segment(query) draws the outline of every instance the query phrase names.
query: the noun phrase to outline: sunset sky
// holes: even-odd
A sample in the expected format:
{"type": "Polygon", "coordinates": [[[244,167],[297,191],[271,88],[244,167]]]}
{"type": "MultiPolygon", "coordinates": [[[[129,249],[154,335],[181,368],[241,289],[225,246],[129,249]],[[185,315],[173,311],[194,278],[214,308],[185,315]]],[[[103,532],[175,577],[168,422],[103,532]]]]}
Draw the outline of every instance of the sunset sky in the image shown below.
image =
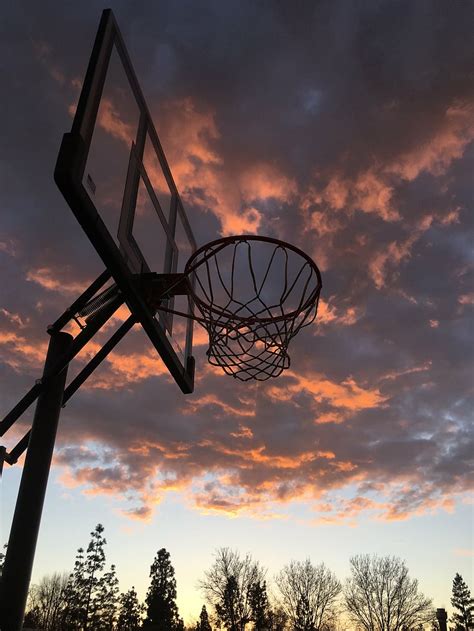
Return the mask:
{"type": "MultiPolygon", "coordinates": [[[[136,326],[62,412],[32,581],[47,573],[72,570],[77,547],[88,545],[89,533],[99,521],[105,526],[107,561],[116,564],[122,590],[135,586],[142,598],[147,591],[149,567],[158,548],[167,547],[176,571],[180,612],[187,623],[197,618],[204,600],[196,585],[221,545],[250,553],[268,569],[268,582],[291,559],[323,562],[344,580],[352,554],[372,553],[402,556],[423,592],[448,611],[452,579],[459,571],[473,590],[472,557],[473,264],[474,68],[473,2],[281,2],[162,0],[154,3],[111,2],[199,246],[223,235],[246,233],[266,235],[289,241],[312,256],[322,271],[323,283],[318,319],[290,344],[291,369],[265,383],[240,383],[207,364],[205,331],[195,327],[196,384],[194,394],[183,396],[140,328],[136,326]]],[[[52,179],[62,135],[69,130],[102,9],[97,2],[24,2],[5,5],[0,26],[3,79],[0,185],[0,342],[1,414],[7,413],[41,373],[48,337],[45,330],[104,268],[52,179]]],[[[7,541],[23,461],[4,470],[0,545],[7,541]]],[[[112,109],[102,128],[123,142],[127,123],[112,109]]],[[[30,425],[31,413],[1,439],[10,450],[30,425]]],[[[111,327],[91,344],[70,369],[72,376],[110,334],[111,327]]],[[[129,315],[123,307],[112,325],[129,315]]]]}

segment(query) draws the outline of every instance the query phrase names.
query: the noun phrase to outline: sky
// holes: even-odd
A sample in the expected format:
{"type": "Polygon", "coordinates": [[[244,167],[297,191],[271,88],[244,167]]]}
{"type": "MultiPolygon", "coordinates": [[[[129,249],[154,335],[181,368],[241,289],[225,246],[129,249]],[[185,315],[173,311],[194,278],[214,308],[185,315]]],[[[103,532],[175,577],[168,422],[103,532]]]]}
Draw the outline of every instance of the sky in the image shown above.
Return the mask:
{"type": "MultiPolygon", "coordinates": [[[[472,3],[415,2],[180,2],[111,2],[199,246],[221,236],[243,233],[265,235],[288,241],[307,252],[317,263],[324,278],[318,317],[290,343],[291,367],[279,377],[262,383],[241,383],[207,364],[205,331],[195,326],[195,393],[183,396],[140,328],[135,327],[62,412],[32,581],[47,573],[72,570],[76,549],[87,544],[90,532],[99,521],[105,526],[108,562],[116,564],[122,590],[134,585],[144,598],[149,567],[158,548],[167,547],[176,571],[179,609],[187,622],[197,618],[204,599],[197,586],[220,546],[246,551],[268,568],[268,582],[291,559],[323,562],[343,580],[349,573],[349,557],[364,553],[400,556],[436,606],[448,608],[453,574],[462,573],[472,590],[472,462],[473,286],[472,228],[474,125],[472,3]]],[[[48,339],[46,328],[104,268],[52,179],[62,135],[69,130],[102,9],[98,3],[19,2],[6,5],[0,26],[3,85],[0,172],[0,335],[1,409],[6,413],[41,374],[48,339]]],[[[2,484],[2,543],[7,541],[22,464],[6,466],[2,484]]],[[[102,121],[102,131],[125,146],[129,125],[112,106],[102,121]]],[[[73,376],[127,314],[125,307],[69,369],[73,376]]],[[[32,421],[29,413],[1,439],[11,449],[32,421]]]]}

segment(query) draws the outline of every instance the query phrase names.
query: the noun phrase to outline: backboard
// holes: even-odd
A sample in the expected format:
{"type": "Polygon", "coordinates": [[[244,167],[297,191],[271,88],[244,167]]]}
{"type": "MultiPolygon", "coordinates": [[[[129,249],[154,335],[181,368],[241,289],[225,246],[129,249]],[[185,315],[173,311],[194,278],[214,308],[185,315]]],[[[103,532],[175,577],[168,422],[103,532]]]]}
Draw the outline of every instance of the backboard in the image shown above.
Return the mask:
{"type": "MultiPolygon", "coordinates": [[[[55,181],[79,222],[119,287],[129,308],[141,324],[172,375],[184,393],[193,392],[194,360],[192,356],[193,319],[166,312],[156,315],[148,305],[137,281],[138,275],[146,272],[169,273],[183,273],[187,259],[196,249],[194,237],[154,125],[123,40],[111,10],[104,10],[70,131],[64,135],[55,170],[55,181]]],[[[189,314],[188,298],[184,296],[176,296],[163,306],[189,314]]]]}

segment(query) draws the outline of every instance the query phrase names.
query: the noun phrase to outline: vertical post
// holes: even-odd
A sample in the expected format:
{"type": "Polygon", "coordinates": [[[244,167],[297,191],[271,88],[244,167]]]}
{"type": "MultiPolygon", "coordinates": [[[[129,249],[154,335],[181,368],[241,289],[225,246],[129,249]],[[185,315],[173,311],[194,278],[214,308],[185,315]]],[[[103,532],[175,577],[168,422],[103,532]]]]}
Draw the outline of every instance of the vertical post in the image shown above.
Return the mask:
{"type": "MultiPolygon", "coordinates": [[[[67,371],[67,366],[60,374],[50,377],[38,399],[34,417],[13,519],[3,571],[0,581],[0,630],[5,631],[20,631],[22,626],[45,495],[54,446],[62,401],[67,371]]],[[[68,350],[73,340],[70,334],[63,332],[56,332],[51,335],[43,375],[47,374],[68,350]]]]}

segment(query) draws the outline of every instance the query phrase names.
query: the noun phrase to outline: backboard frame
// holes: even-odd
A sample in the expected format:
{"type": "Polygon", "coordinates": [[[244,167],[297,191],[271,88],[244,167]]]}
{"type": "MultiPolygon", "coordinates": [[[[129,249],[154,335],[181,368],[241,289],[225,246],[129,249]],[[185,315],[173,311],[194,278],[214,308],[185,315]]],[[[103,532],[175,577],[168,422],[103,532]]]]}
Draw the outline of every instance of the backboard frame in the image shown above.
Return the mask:
{"type": "Polygon", "coordinates": [[[71,132],[64,134],[54,173],[55,181],[77,219],[123,294],[128,307],[140,323],[183,393],[192,393],[194,385],[194,359],[191,353],[192,341],[192,318],[187,320],[185,358],[181,360],[167,336],[166,331],[171,333],[172,315],[163,313],[157,316],[150,309],[140,288],[139,274],[156,270],[150,270],[133,237],[131,228],[133,224],[134,210],[140,177],[144,181],[154,207],[163,227],[163,214],[156,196],[150,194],[151,190],[143,163],[143,156],[147,135],[150,140],[160,164],[171,194],[170,214],[168,223],[165,268],[159,272],[176,273],[177,260],[174,236],[178,216],[181,221],[192,250],[196,251],[196,243],[176,186],[122,37],[112,11],[108,9],[103,12],[72,125],[71,132]],[[118,54],[139,110],[139,121],[136,137],[130,149],[130,159],[125,186],[118,232],[119,248],[107,228],[84,185],[84,174],[110,60],[114,47],[118,54]]]}

